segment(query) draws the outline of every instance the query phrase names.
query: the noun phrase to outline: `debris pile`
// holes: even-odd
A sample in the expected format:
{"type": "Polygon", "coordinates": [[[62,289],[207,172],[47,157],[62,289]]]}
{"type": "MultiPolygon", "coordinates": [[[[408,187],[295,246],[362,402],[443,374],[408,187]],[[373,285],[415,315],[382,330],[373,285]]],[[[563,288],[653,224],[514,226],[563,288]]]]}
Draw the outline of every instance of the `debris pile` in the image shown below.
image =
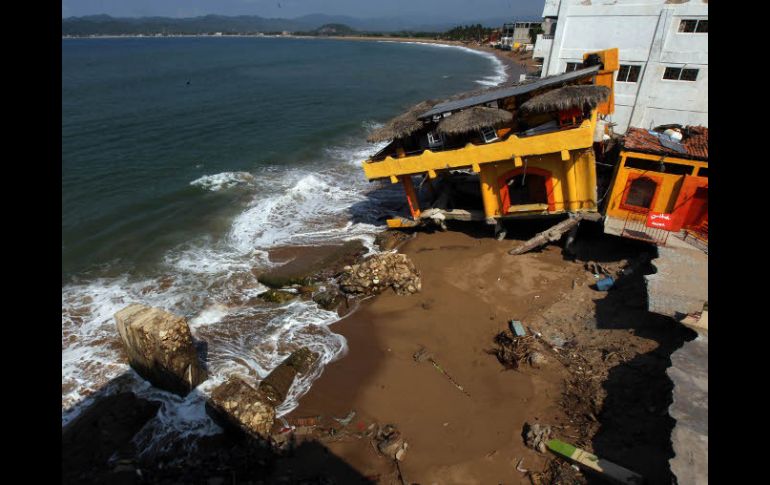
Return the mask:
{"type": "Polygon", "coordinates": [[[497,348],[486,352],[496,356],[499,362],[507,369],[517,369],[521,364],[525,362],[534,367],[539,367],[546,363],[547,359],[543,353],[538,351],[538,344],[533,335],[518,336],[507,330],[499,333],[493,338],[497,348]]]}
{"type": "Polygon", "coordinates": [[[343,292],[362,295],[372,295],[380,293],[390,287],[399,295],[407,295],[419,292],[421,288],[421,281],[420,274],[406,255],[395,253],[383,253],[374,255],[361,263],[345,267],[344,272],[339,281],[340,287],[343,292]]]}
{"type": "Polygon", "coordinates": [[[533,424],[525,423],[523,430],[523,435],[526,446],[536,450],[544,454],[547,450],[547,443],[551,437],[552,431],[550,426],[542,425],[538,423],[533,424]]]}
{"type": "Polygon", "coordinates": [[[377,447],[380,453],[389,458],[402,461],[408,447],[408,443],[404,439],[401,433],[397,430],[395,426],[389,424],[382,427],[376,435],[377,447]]]}

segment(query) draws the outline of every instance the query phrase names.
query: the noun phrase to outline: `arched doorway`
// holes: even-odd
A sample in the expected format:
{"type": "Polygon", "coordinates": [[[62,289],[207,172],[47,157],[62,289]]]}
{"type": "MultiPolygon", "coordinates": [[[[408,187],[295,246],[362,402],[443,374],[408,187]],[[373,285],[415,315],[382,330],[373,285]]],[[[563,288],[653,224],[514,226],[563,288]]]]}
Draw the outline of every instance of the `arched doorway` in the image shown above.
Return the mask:
{"type": "Polygon", "coordinates": [[[510,171],[499,177],[498,182],[502,213],[507,214],[511,206],[542,204],[547,206],[547,211],[555,211],[555,204],[553,192],[553,184],[551,172],[543,169],[522,167],[510,171]]]}

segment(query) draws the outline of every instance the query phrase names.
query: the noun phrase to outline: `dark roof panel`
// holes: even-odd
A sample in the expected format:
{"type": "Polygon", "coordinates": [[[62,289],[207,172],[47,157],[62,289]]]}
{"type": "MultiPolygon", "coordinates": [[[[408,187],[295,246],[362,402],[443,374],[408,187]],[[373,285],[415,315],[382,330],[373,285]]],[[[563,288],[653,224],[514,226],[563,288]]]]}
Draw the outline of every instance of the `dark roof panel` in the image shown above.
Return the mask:
{"type": "Polygon", "coordinates": [[[458,99],[441,103],[433,107],[433,108],[418,116],[419,119],[431,117],[438,114],[454,111],[481,104],[530,92],[545,87],[582,78],[594,74],[599,71],[599,66],[595,65],[590,67],[570,72],[547,77],[536,80],[516,84],[500,88],[489,89],[482,93],[462,99],[458,99]]]}

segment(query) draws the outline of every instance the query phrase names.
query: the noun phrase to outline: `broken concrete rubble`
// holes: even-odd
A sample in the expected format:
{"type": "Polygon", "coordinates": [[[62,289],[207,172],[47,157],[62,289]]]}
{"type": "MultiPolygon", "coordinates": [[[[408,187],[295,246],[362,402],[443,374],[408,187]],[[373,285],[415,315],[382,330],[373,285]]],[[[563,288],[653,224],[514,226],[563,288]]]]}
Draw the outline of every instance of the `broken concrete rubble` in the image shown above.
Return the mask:
{"type": "Polygon", "coordinates": [[[207,373],[199,360],[188,324],[184,318],[159,309],[139,304],[132,304],[115,314],[117,328],[129,358],[129,363],[136,372],[155,386],[184,396],[207,378],[207,373]]]}
{"type": "Polygon", "coordinates": [[[361,263],[346,267],[344,273],[340,279],[340,286],[343,292],[362,295],[371,295],[380,293],[390,287],[399,295],[406,295],[416,293],[421,290],[421,280],[419,272],[406,255],[395,253],[380,253],[372,256],[361,263]]]}
{"type": "Polygon", "coordinates": [[[211,393],[211,397],[206,403],[206,411],[212,419],[225,429],[237,430],[256,438],[266,439],[269,435],[275,419],[275,409],[273,404],[263,393],[246,383],[241,377],[231,376],[225,383],[219,386],[211,393]]]}
{"type": "Polygon", "coordinates": [[[275,407],[283,402],[296,376],[308,372],[319,356],[306,347],[302,347],[294,352],[269,374],[265,377],[256,389],[237,376],[231,376],[226,382],[215,389],[206,405],[207,413],[222,427],[240,431],[251,436],[268,439],[275,420],[275,407]]]}
{"type": "Polygon", "coordinates": [[[301,375],[307,373],[316,361],[319,356],[306,347],[302,347],[294,352],[272,371],[260,382],[259,387],[260,392],[272,403],[277,406],[284,401],[297,375],[301,375]]]}

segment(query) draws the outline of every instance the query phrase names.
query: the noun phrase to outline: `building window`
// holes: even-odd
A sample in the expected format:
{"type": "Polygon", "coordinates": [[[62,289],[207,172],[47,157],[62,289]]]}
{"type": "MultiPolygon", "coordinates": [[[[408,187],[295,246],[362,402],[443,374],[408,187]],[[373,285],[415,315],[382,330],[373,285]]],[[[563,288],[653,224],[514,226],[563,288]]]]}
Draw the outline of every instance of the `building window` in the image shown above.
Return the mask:
{"type": "Polygon", "coordinates": [[[664,158],[656,161],[631,157],[627,157],[625,161],[624,167],[647,171],[663,173],[675,175],[691,175],[694,167],[686,165],[667,162],[664,163],[664,158]]]}
{"type": "Polygon", "coordinates": [[[635,65],[620,65],[618,72],[617,79],[615,79],[619,82],[631,82],[635,83],[638,82],[641,66],[635,65]]]}
{"type": "Polygon", "coordinates": [[[565,72],[570,72],[575,71],[582,68],[583,67],[582,63],[568,62],[567,63],[565,72]]]}
{"type": "Polygon", "coordinates": [[[651,207],[658,185],[653,179],[643,176],[635,179],[629,182],[622,205],[626,210],[648,211],[651,207]]]}
{"type": "Polygon", "coordinates": [[[442,134],[435,132],[429,132],[427,135],[429,147],[432,148],[439,148],[443,146],[444,142],[442,134]]]}
{"type": "Polygon", "coordinates": [[[683,33],[708,33],[708,19],[703,19],[699,20],[695,19],[681,19],[678,32],[683,33]]]}
{"type": "Polygon", "coordinates": [[[673,67],[666,67],[663,77],[663,79],[670,80],[695,81],[698,75],[698,69],[677,68],[673,67]]]}
{"type": "Polygon", "coordinates": [[[488,127],[480,128],[480,132],[486,144],[495,141],[499,139],[496,132],[493,128],[488,127]]]}

